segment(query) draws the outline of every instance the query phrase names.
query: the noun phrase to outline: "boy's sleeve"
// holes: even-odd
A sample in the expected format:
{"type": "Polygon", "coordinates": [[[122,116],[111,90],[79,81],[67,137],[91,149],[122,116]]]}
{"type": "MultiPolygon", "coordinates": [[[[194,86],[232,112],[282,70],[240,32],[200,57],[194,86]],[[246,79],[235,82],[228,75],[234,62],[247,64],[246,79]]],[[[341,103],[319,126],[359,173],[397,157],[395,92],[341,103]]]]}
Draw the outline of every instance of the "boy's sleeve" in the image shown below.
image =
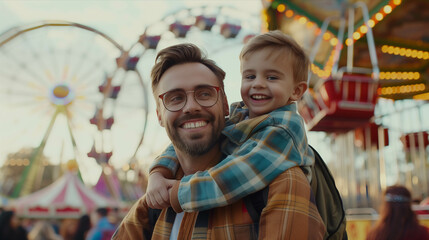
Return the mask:
{"type": "Polygon", "coordinates": [[[185,211],[200,211],[218,207],[225,206],[265,187],[280,174],[291,167],[307,165],[305,153],[302,149],[308,147],[306,139],[296,139],[287,131],[283,128],[273,126],[269,126],[260,131],[255,133],[241,145],[239,149],[235,151],[218,164],[207,171],[200,172],[186,176],[171,189],[170,196],[171,205],[176,212],[185,211]]]}
{"type": "Polygon", "coordinates": [[[162,154],[155,159],[153,165],[150,167],[149,172],[151,174],[156,172],[160,172],[165,178],[168,178],[173,179],[177,171],[179,166],[176,154],[174,148],[172,144],[170,144],[162,154]]]}

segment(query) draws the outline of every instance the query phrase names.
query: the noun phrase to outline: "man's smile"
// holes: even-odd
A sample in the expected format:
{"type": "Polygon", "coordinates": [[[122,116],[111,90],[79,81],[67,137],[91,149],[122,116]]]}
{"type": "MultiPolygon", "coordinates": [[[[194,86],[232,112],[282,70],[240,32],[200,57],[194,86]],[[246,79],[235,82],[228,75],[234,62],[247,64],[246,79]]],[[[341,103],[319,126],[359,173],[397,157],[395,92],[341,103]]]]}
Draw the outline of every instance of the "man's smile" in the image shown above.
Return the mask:
{"type": "Polygon", "coordinates": [[[199,120],[197,121],[186,122],[180,126],[183,128],[186,129],[193,129],[203,127],[207,125],[207,122],[205,121],[199,120]]]}

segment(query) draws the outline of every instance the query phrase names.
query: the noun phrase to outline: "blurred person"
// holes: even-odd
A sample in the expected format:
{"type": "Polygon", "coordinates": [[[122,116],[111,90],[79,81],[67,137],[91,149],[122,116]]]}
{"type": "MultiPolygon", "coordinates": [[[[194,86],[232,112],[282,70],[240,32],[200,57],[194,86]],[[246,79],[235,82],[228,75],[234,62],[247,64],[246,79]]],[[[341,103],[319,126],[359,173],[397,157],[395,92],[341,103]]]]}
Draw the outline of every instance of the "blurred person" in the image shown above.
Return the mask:
{"type": "Polygon", "coordinates": [[[116,208],[111,209],[111,212],[110,210],[107,217],[110,223],[112,223],[116,228],[119,224],[121,219],[119,211],[119,208],[115,207],[116,208]]]}
{"type": "Polygon", "coordinates": [[[419,224],[416,214],[413,211],[411,207],[411,193],[405,186],[395,185],[387,188],[383,194],[384,200],[381,206],[379,219],[374,226],[369,232],[367,236],[367,240],[429,240],[429,229],[419,224]]]}
{"type": "Polygon", "coordinates": [[[31,231],[34,226],[34,225],[36,221],[34,218],[23,218],[21,222],[21,226],[23,226],[28,233],[31,231]]]}
{"type": "Polygon", "coordinates": [[[98,208],[95,213],[94,220],[95,223],[88,233],[87,238],[87,240],[99,240],[110,239],[116,229],[116,226],[109,221],[108,216],[108,209],[106,208],[98,208]]]}
{"type": "Polygon", "coordinates": [[[27,240],[27,232],[20,224],[19,220],[13,211],[8,210],[4,210],[0,215],[0,239],[3,240],[13,239],[14,240],[27,240]]]}
{"type": "Polygon", "coordinates": [[[73,240],[85,240],[88,233],[91,228],[91,222],[90,218],[88,214],[86,214],[80,217],[78,222],[76,231],[74,235],[73,240]]]}
{"type": "Polygon", "coordinates": [[[64,240],[73,240],[74,236],[76,232],[78,223],[78,219],[63,219],[59,227],[59,233],[64,240]]]}
{"type": "Polygon", "coordinates": [[[56,234],[54,229],[52,225],[48,222],[42,220],[35,223],[35,224],[31,231],[29,232],[28,237],[29,240],[62,240],[62,238],[60,235],[56,234]]]}

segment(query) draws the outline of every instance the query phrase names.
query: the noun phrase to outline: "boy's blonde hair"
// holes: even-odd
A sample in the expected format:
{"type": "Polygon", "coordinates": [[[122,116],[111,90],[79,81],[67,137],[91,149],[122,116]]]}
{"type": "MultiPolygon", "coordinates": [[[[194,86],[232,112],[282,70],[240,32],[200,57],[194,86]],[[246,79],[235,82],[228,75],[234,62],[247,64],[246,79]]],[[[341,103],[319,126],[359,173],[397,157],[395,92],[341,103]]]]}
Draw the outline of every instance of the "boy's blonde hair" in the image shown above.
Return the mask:
{"type": "Polygon", "coordinates": [[[269,49],[274,53],[283,52],[286,56],[290,58],[290,62],[292,65],[293,77],[295,82],[300,82],[304,81],[307,82],[309,68],[310,64],[309,59],[307,55],[304,51],[293,38],[285,34],[279,30],[275,30],[253,37],[243,48],[241,52],[239,57],[241,62],[245,58],[249,56],[253,53],[263,49],[269,49]]]}

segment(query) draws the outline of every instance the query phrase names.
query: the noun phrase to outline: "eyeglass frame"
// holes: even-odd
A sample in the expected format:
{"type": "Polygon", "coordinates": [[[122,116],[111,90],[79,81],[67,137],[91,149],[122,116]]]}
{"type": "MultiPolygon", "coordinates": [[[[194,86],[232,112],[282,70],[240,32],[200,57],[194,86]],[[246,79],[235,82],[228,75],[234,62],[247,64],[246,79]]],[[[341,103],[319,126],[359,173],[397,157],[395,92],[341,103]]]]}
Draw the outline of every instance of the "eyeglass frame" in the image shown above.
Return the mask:
{"type": "Polygon", "coordinates": [[[171,90],[163,93],[158,96],[161,100],[164,106],[168,111],[173,112],[177,112],[181,110],[186,106],[188,98],[188,93],[192,92],[194,93],[193,96],[195,101],[202,107],[206,107],[208,108],[213,106],[218,102],[219,98],[219,92],[221,91],[221,87],[209,85],[205,85],[201,86],[198,86],[196,89],[192,90],[186,91],[182,89],[171,90]],[[167,108],[165,103],[164,100],[164,96],[168,93],[175,91],[181,91],[185,92],[186,99],[185,100],[183,105],[180,109],[173,111],[167,108]],[[200,88],[202,88],[203,87],[210,87],[215,89],[216,91],[216,100],[213,104],[209,106],[205,106],[201,105],[199,101],[197,100],[195,96],[195,92],[200,88]]]}

